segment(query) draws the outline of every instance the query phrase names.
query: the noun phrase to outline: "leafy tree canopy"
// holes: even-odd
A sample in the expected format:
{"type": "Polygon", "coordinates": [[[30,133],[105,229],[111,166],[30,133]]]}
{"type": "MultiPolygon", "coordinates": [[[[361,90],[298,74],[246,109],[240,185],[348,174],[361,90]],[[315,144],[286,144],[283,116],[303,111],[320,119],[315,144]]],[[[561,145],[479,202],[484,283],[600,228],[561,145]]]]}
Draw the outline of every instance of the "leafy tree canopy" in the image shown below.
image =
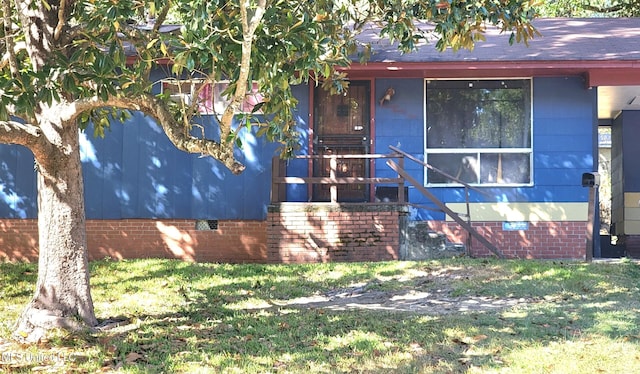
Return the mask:
{"type": "MultiPolygon", "coordinates": [[[[265,98],[259,109],[270,115],[261,132],[272,140],[282,142],[285,156],[293,150],[291,108],[297,103],[290,90],[291,85],[314,80],[338,91],[346,87],[345,76],[337,73],[334,68],[347,66],[356,52],[364,60],[367,56],[367,46],[359,45],[355,37],[359,32],[372,25],[378,26],[382,36],[396,42],[401,50],[411,52],[422,38],[434,39],[436,49],[473,48],[474,43],[483,39],[483,32],[490,24],[512,33],[512,41],[526,42],[535,32],[529,21],[536,15],[531,1],[503,1],[343,0],[294,1],[286,0],[253,0],[249,1],[213,0],[142,1],[138,0],[66,0],[43,2],[31,0],[3,1],[4,28],[2,34],[4,54],[0,80],[0,119],[18,118],[36,125],[35,112],[56,102],[81,103],[73,109],[83,128],[91,119],[97,135],[103,135],[113,115],[123,116],[127,111],[115,111],[111,108],[142,110],[159,120],[173,142],[181,149],[209,154],[219,159],[235,173],[243,167],[233,160],[230,149],[238,142],[237,134],[242,128],[232,128],[233,116],[254,81],[265,98]],[[193,125],[194,109],[162,99],[140,105],[155,83],[149,79],[149,72],[159,64],[169,64],[176,76],[196,75],[209,81],[230,80],[230,84],[225,93],[232,101],[227,111],[219,113],[220,137],[211,146],[197,145],[187,135],[193,125]],[[41,14],[43,39],[36,41],[25,37],[35,25],[33,14],[41,14]],[[168,21],[181,23],[182,27],[172,32],[161,32],[168,21]],[[171,110],[171,116],[159,109],[149,109],[149,105],[167,105],[171,110]],[[427,26],[418,21],[430,21],[433,25],[427,26]]],[[[255,120],[244,118],[245,124],[256,124],[255,120]]]]}

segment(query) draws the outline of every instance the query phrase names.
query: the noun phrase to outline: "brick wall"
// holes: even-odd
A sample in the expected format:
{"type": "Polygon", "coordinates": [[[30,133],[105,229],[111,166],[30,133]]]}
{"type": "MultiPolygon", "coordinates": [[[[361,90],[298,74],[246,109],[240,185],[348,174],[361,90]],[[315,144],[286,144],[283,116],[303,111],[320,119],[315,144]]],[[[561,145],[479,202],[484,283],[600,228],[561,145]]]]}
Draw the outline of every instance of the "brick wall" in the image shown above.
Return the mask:
{"type": "MultiPolygon", "coordinates": [[[[399,259],[401,222],[406,212],[403,208],[390,205],[360,204],[347,205],[283,203],[279,205],[270,206],[267,221],[219,221],[216,230],[196,231],[194,220],[87,220],[87,239],[91,259],[99,259],[108,256],[115,259],[130,258],[176,258],[190,261],[240,263],[246,262],[271,263],[346,261],[374,261],[399,259]]],[[[501,222],[484,222],[472,224],[509,258],[585,259],[586,222],[552,222],[530,223],[527,231],[503,231],[501,222]]],[[[23,261],[36,261],[38,256],[37,220],[1,219],[0,224],[0,260],[23,261]]],[[[467,233],[453,222],[429,221],[431,230],[444,232],[452,242],[467,243],[467,233]]],[[[493,255],[476,240],[471,240],[470,255],[478,257],[493,255]]]]}
{"type": "MultiPolygon", "coordinates": [[[[502,230],[502,222],[476,222],[472,224],[476,230],[492,243],[508,258],[545,259],[585,259],[587,232],[587,222],[530,222],[528,230],[510,231],[502,230]]],[[[451,241],[468,244],[468,233],[454,222],[432,221],[428,223],[432,230],[444,232],[451,241]]],[[[470,249],[470,255],[476,257],[492,256],[493,254],[478,241],[472,238],[470,249]]]]}
{"type": "Polygon", "coordinates": [[[31,262],[37,260],[38,256],[38,233],[37,220],[31,219],[2,219],[0,222],[0,260],[7,259],[11,261],[22,261],[31,262]]]}
{"type": "Polygon", "coordinates": [[[274,263],[328,262],[333,261],[377,261],[398,259],[400,243],[400,216],[406,214],[406,207],[381,204],[310,204],[282,203],[270,205],[267,220],[267,233],[268,261],[274,263]]]}
{"type": "MultiPolygon", "coordinates": [[[[249,262],[266,263],[266,233],[264,221],[219,221],[216,230],[196,230],[196,220],[166,220],[128,219],[126,220],[88,220],[86,225],[88,246],[90,259],[100,259],[108,256],[115,259],[132,258],[175,258],[188,261],[238,263],[249,262]]],[[[7,259],[13,261],[37,261],[38,247],[37,220],[10,220],[0,220],[0,259],[7,259]]]]}

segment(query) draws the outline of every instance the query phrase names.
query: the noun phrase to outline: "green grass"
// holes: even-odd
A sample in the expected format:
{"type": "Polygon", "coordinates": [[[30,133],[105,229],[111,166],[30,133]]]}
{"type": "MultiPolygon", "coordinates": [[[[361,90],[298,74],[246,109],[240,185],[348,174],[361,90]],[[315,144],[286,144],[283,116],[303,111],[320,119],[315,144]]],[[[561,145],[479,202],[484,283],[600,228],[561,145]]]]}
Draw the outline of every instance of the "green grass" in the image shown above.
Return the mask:
{"type": "Polygon", "coordinates": [[[43,372],[206,373],[602,373],[640,372],[640,267],[632,262],[587,264],[572,262],[451,259],[442,261],[276,265],[197,264],[166,260],[98,261],[91,264],[93,296],[98,319],[116,318],[127,319],[128,323],[105,332],[70,335],[60,330],[36,346],[21,346],[9,341],[13,324],[34,290],[36,265],[0,263],[0,372],[43,372]],[[528,302],[499,311],[438,314],[426,314],[370,309],[333,309],[286,305],[286,300],[322,295],[351,287],[372,292],[393,294],[412,291],[444,293],[451,297],[521,298],[528,302]]]}

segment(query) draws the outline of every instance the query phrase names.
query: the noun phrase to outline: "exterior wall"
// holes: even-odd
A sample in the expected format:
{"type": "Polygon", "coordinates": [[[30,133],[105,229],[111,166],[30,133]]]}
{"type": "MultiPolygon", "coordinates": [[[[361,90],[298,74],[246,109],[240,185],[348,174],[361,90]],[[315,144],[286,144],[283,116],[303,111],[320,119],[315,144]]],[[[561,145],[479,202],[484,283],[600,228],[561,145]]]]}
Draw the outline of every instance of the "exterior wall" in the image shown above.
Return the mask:
{"type": "Polygon", "coordinates": [[[31,219],[0,219],[0,261],[4,260],[15,261],[24,261],[29,262],[36,261],[38,257],[38,233],[37,220],[31,219]]]}
{"type": "MultiPolygon", "coordinates": [[[[140,113],[135,113],[125,124],[113,123],[104,138],[94,138],[91,127],[81,134],[81,156],[84,180],[86,215],[88,219],[176,219],[265,220],[270,196],[271,170],[271,159],[276,153],[277,145],[244,130],[240,132],[243,143],[243,152],[238,152],[236,156],[247,168],[241,175],[234,175],[217,161],[209,157],[203,158],[196,154],[188,154],[175,148],[157,124],[140,113]]],[[[33,155],[24,147],[12,145],[0,145],[0,218],[37,218],[37,194],[33,155]]],[[[305,147],[308,134],[308,110],[303,104],[296,115],[301,139],[300,143],[305,147]]],[[[202,122],[207,136],[216,137],[211,132],[214,127],[211,116],[204,116],[202,122]]],[[[308,94],[308,87],[296,87],[294,93],[303,100],[308,94]]]]}
{"type": "MultiPolygon", "coordinates": [[[[357,255],[343,253],[344,243],[333,242],[332,230],[368,230],[379,235],[372,223],[379,217],[362,212],[344,219],[368,223],[357,229],[356,225],[339,223],[332,227],[321,213],[314,220],[306,212],[301,222],[286,215],[275,218],[275,212],[268,212],[271,174],[271,158],[277,147],[250,133],[244,134],[245,152],[239,156],[248,168],[241,176],[234,176],[212,159],[182,153],[172,146],[157,126],[141,115],[136,115],[124,126],[114,123],[104,140],[83,135],[82,146],[88,225],[88,240],[101,239],[90,244],[93,258],[108,255],[115,257],[157,256],[178,257],[199,261],[257,261],[261,258],[268,262],[386,259],[398,258],[399,239],[389,222],[384,223],[384,238],[394,236],[398,242],[371,243],[357,255]],[[294,245],[264,233],[254,236],[255,242],[246,243],[248,236],[227,240],[227,234],[194,231],[193,224],[198,219],[248,223],[259,222],[269,231],[277,221],[293,239],[300,239],[304,250],[298,253],[294,245]],[[315,229],[325,233],[327,242],[314,254],[308,238],[316,234],[315,229]],[[148,220],[150,226],[126,228],[120,226],[148,220]],[[230,250],[228,257],[213,251],[214,247],[230,250]],[[274,248],[272,252],[253,255],[268,248],[274,248]],[[300,228],[311,221],[318,226],[300,228]],[[178,239],[169,240],[172,231],[178,239]],[[101,223],[93,229],[93,220],[101,223]]],[[[586,89],[581,78],[534,78],[533,83],[533,112],[534,182],[532,187],[485,188],[485,194],[471,192],[471,204],[523,204],[531,209],[542,203],[588,203],[588,190],[580,185],[582,172],[594,171],[596,163],[595,90],[586,89]]],[[[424,153],[424,79],[375,79],[373,87],[373,152],[387,153],[391,144],[421,159],[424,153]],[[396,93],[391,101],[379,105],[377,100],[391,86],[396,93]]],[[[32,156],[27,149],[0,145],[0,218],[35,218],[37,213],[35,179],[32,156]]],[[[2,234],[4,257],[17,258],[20,250],[24,258],[33,258],[36,238],[33,230],[11,220],[5,220],[2,234]]],[[[567,227],[566,233],[586,222],[586,210],[584,216],[558,220],[542,216],[538,219],[523,218],[532,229],[524,234],[530,243],[543,243],[556,234],[554,230],[532,230],[536,227],[567,227]]],[[[449,225],[444,214],[434,210],[435,204],[410,187],[408,220],[434,222],[449,225]]],[[[301,85],[295,92],[301,104],[296,115],[300,133],[301,155],[309,152],[309,88],[301,85]]],[[[544,246],[518,246],[497,246],[517,257],[547,257],[544,246]]],[[[430,189],[442,202],[452,204],[464,201],[464,189],[435,187],[430,189]]],[[[289,201],[307,202],[308,198],[306,185],[291,185],[287,189],[289,201]]],[[[308,176],[308,161],[293,161],[287,167],[289,176],[308,176]]],[[[488,220],[472,215],[473,224],[499,228],[508,218],[488,220]]],[[[394,173],[381,161],[376,161],[372,173],[377,177],[395,177],[394,173]]],[[[583,258],[581,238],[576,240],[575,248],[553,256],[583,258]]],[[[423,166],[408,161],[405,166],[418,181],[424,180],[423,166]]],[[[362,242],[365,231],[358,231],[349,240],[362,242]]],[[[491,236],[498,230],[494,228],[486,234],[491,236]]],[[[203,123],[207,130],[211,124],[203,123]]]]}
{"type": "Polygon", "coordinates": [[[0,218],[35,218],[37,214],[37,199],[36,174],[34,168],[34,160],[31,151],[24,147],[17,145],[0,145],[0,218]]]}
{"type": "Polygon", "coordinates": [[[624,111],[613,121],[612,132],[612,149],[614,153],[612,165],[612,172],[613,199],[612,214],[615,220],[615,232],[619,237],[620,242],[625,248],[628,256],[640,259],[640,173],[637,172],[638,162],[640,158],[640,149],[637,145],[637,140],[640,136],[640,111],[624,111]]]}
{"type": "MultiPolygon", "coordinates": [[[[594,111],[597,99],[596,90],[588,90],[581,78],[533,78],[533,187],[518,187],[484,188],[485,194],[471,191],[470,202],[506,202],[510,203],[565,202],[588,202],[588,189],[581,186],[581,173],[593,171],[597,164],[597,116],[594,111]]],[[[377,98],[389,87],[394,87],[396,93],[391,101],[375,108],[375,148],[377,153],[386,153],[390,145],[396,146],[417,158],[424,159],[424,79],[377,79],[375,85],[377,98]]],[[[446,220],[445,215],[437,210],[435,204],[410,187],[409,202],[425,208],[411,209],[410,220],[446,220]]],[[[429,191],[446,204],[464,201],[464,189],[452,187],[432,187],[429,191]]],[[[422,181],[424,177],[424,169],[416,163],[407,162],[406,167],[415,179],[422,181]]],[[[393,172],[382,162],[378,162],[375,169],[375,175],[381,177],[393,177],[393,172]]]]}
{"type": "MultiPolygon", "coordinates": [[[[379,99],[389,87],[394,88],[395,94],[391,100],[380,105],[376,99],[376,105],[373,109],[375,119],[374,136],[374,152],[383,154],[392,152],[388,146],[395,146],[418,158],[423,160],[424,146],[424,79],[377,79],[375,83],[374,98],[379,99]]],[[[377,160],[375,166],[375,177],[394,178],[398,175],[386,165],[386,160],[377,160]]],[[[424,177],[423,167],[415,162],[405,162],[405,168],[417,181],[422,181],[424,177]]],[[[420,195],[413,194],[413,189],[409,188],[409,202],[424,203],[419,199],[420,195]]]]}
{"type": "MultiPolygon", "coordinates": [[[[468,197],[472,207],[471,220],[474,226],[483,227],[488,239],[509,257],[536,258],[584,258],[585,254],[588,189],[581,186],[581,175],[585,172],[593,171],[597,164],[597,116],[594,111],[597,101],[596,92],[586,88],[581,78],[533,78],[533,187],[519,187],[483,188],[484,194],[472,191],[468,197]],[[525,232],[502,232],[502,223],[513,221],[526,222],[530,228],[525,232]],[[496,206],[501,206],[497,215],[486,216],[485,212],[495,212],[496,206]],[[562,244],[547,247],[545,243],[552,244],[561,239],[562,244]],[[509,237],[526,238],[523,242],[509,237]]],[[[422,160],[424,151],[424,79],[378,79],[375,90],[379,93],[394,86],[396,93],[392,101],[376,107],[376,149],[379,154],[385,152],[389,145],[394,145],[422,160]]],[[[416,206],[411,208],[409,219],[415,221],[427,221],[434,225],[447,226],[452,225],[434,203],[410,186],[409,191],[409,201],[416,206]]],[[[434,187],[429,189],[438,199],[450,206],[464,205],[465,195],[463,188],[447,187],[434,187]]],[[[418,181],[423,181],[424,169],[416,163],[406,162],[407,168],[418,181]]],[[[393,175],[383,163],[378,163],[375,170],[377,176],[389,177],[393,175]]],[[[453,242],[466,242],[466,236],[461,240],[455,235],[449,238],[453,242]]],[[[464,207],[458,207],[455,211],[464,212],[464,207]]],[[[479,245],[472,245],[472,254],[479,245]]]]}
{"type": "MultiPolygon", "coordinates": [[[[276,145],[257,137],[252,133],[241,132],[246,153],[238,158],[248,167],[242,175],[234,175],[217,161],[209,157],[201,158],[196,154],[188,154],[176,149],[159,127],[147,117],[137,114],[128,123],[111,125],[111,132],[104,139],[94,138],[89,134],[82,134],[82,155],[87,219],[126,219],[149,218],[174,219],[237,219],[260,220],[266,218],[266,207],[269,197],[269,190],[256,188],[256,186],[270,186],[271,157],[275,154],[276,145]]],[[[210,129],[212,124],[208,123],[204,127],[210,129]]],[[[211,121],[211,117],[204,119],[211,121]]]]}
{"type": "MultiPolygon", "coordinates": [[[[508,258],[551,258],[584,259],[586,254],[587,230],[587,222],[585,218],[588,212],[588,203],[568,203],[543,202],[539,203],[471,203],[469,211],[473,220],[472,225],[487,239],[491,242],[508,258]],[[504,228],[525,222],[527,228],[510,230],[504,228]]],[[[470,254],[476,256],[493,255],[475,239],[471,242],[470,254]]],[[[466,203],[452,203],[446,205],[456,212],[466,212],[466,203]]],[[[466,232],[462,235],[466,238],[466,232]]]]}
{"type": "Polygon", "coordinates": [[[622,122],[622,116],[618,116],[612,123],[611,136],[612,141],[611,150],[611,201],[612,217],[611,219],[612,227],[611,231],[612,235],[622,235],[624,232],[624,187],[623,149],[624,145],[623,141],[624,137],[622,122]]]}
{"type": "MultiPolygon", "coordinates": [[[[115,259],[148,258],[174,258],[188,261],[238,263],[288,263],[342,261],[375,261],[400,259],[402,222],[403,211],[372,212],[308,211],[299,207],[270,212],[268,221],[220,221],[217,230],[205,231],[196,230],[193,220],[88,220],[87,225],[88,249],[92,260],[108,257],[115,259]]],[[[475,222],[474,226],[492,242],[509,258],[584,258],[586,222],[544,222],[532,224],[528,230],[504,231],[500,222],[475,222]]],[[[0,260],[34,262],[38,256],[37,220],[8,219],[0,221],[0,260]]],[[[428,221],[429,228],[445,233],[452,242],[468,244],[468,234],[454,222],[428,221]]],[[[468,249],[470,255],[480,257],[493,255],[474,239],[468,249]]]]}
{"type": "Polygon", "coordinates": [[[378,261],[399,259],[400,238],[402,217],[407,213],[402,207],[389,205],[361,204],[311,204],[283,203],[270,206],[267,227],[268,262],[277,263],[319,262],[340,261],[378,261]]]}
{"type": "MultiPolygon", "coordinates": [[[[187,261],[208,262],[243,263],[252,262],[264,263],[267,257],[265,221],[219,221],[216,230],[197,230],[195,220],[151,220],[126,219],[122,220],[87,220],[87,244],[91,260],[109,257],[114,259],[135,258],[174,258],[187,261]]],[[[36,261],[38,256],[38,244],[37,219],[5,219],[0,221],[0,260],[19,261],[36,261]]]]}
{"type": "MultiPolygon", "coordinates": [[[[501,222],[475,222],[471,225],[481,234],[491,242],[508,258],[533,259],[585,259],[587,222],[581,221],[545,222],[530,223],[528,230],[516,230],[512,231],[504,230],[501,222]]],[[[434,230],[446,233],[450,241],[468,244],[467,250],[472,257],[490,257],[494,255],[473,237],[469,244],[467,232],[454,222],[430,221],[429,226],[434,230]]]]}

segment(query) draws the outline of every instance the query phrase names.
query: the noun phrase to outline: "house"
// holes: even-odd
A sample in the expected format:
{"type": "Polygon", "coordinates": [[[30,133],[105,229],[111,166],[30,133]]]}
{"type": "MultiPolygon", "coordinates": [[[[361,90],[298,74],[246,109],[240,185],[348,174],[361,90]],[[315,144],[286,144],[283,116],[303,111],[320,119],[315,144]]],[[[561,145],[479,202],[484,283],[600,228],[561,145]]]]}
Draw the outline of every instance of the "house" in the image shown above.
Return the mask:
{"type": "MultiPolygon", "coordinates": [[[[598,128],[611,127],[611,233],[628,256],[640,256],[640,175],[635,169],[640,152],[634,141],[640,134],[640,19],[539,19],[534,22],[542,36],[524,44],[508,45],[508,37],[489,29],[487,39],[471,51],[437,52],[433,45],[423,44],[416,53],[401,54],[392,46],[377,39],[374,32],[361,36],[373,44],[372,60],[349,67],[350,89],[345,95],[333,96],[314,86],[296,86],[300,157],[286,161],[273,160],[276,146],[250,133],[244,134],[245,147],[239,156],[248,169],[240,176],[234,176],[214,160],[177,151],[154,122],[138,113],[122,126],[114,125],[104,139],[81,134],[85,186],[88,244],[91,258],[169,257],[197,261],[236,262],[273,262],[385,260],[422,258],[422,244],[434,239],[444,248],[454,242],[473,256],[499,255],[509,258],[587,259],[602,256],[598,228],[598,128]]],[[[36,185],[32,154],[18,146],[0,146],[0,258],[31,261],[37,257],[36,185]]],[[[156,74],[159,83],[165,76],[159,70],[156,74]]]]}

